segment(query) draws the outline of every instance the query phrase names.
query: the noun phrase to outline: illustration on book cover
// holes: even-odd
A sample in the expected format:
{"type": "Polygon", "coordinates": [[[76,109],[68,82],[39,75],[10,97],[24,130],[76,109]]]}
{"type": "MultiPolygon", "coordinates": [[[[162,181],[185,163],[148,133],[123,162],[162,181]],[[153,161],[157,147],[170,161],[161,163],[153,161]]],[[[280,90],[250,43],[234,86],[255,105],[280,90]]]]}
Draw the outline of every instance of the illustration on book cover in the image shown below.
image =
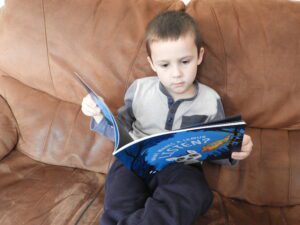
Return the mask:
{"type": "Polygon", "coordinates": [[[245,130],[244,126],[232,126],[230,127],[216,127],[208,129],[198,130],[189,130],[184,132],[172,133],[159,136],[154,139],[144,140],[144,141],[131,146],[123,150],[122,154],[116,155],[124,162],[126,162],[127,166],[139,176],[144,177],[148,174],[154,174],[168,165],[172,163],[181,163],[190,164],[205,160],[214,160],[226,158],[230,158],[231,152],[240,150],[243,137],[245,130]]]}

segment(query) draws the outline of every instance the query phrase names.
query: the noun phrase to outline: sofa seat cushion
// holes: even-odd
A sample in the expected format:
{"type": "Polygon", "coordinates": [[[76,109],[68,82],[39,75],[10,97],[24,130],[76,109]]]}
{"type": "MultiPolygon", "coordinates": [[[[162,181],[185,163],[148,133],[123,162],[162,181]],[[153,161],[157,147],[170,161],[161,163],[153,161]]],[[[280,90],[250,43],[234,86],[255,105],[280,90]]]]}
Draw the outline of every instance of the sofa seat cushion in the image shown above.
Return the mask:
{"type": "Polygon", "coordinates": [[[100,193],[98,197],[98,198],[95,199],[83,215],[76,225],[99,225],[100,218],[103,213],[103,204],[105,192],[105,189],[103,188],[100,193]]]}
{"type": "MultiPolygon", "coordinates": [[[[299,215],[300,207],[299,205],[293,206],[281,207],[259,206],[252,204],[248,203],[244,201],[225,197],[214,191],[214,199],[212,207],[209,210],[204,216],[200,216],[198,220],[193,225],[284,225],[282,224],[291,225],[296,225],[300,224],[300,219],[299,215]]],[[[100,217],[102,213],[102,203],[104,195],[104,189],[102,189],[100,195],[91,205],[85,213],[78,223],[78,225],[99,225],[100,217]]]]}
{"type": "Polygon", "coordinates": [[[299,215],[300,207],[299,205],[294,206],[280,207],[258,206],[248,203],[244,201],[227,198],[215,192],[214,193],[214,200],[213,205],[209,211],[197,221],[194,225],[240,225],[238,224],[247,225],[280,225],[284,224],[289,225],[295,225],[300,224],[300,219],[299,215]]]}
{"type": "Polygon", "coordinates": [[[80,169],[49,165],[38,162],[31,159],[17,150],[13,151],[2,160],[0,166],[0,175],[1,179],[0,186],[0,224],[11,225],[19,224],[34,225],[49,224],[61,225],[76,224],[90,204],[97,198],[99,198],[99,194],[104,186],[105,176],[102,174],[80,169]]]}

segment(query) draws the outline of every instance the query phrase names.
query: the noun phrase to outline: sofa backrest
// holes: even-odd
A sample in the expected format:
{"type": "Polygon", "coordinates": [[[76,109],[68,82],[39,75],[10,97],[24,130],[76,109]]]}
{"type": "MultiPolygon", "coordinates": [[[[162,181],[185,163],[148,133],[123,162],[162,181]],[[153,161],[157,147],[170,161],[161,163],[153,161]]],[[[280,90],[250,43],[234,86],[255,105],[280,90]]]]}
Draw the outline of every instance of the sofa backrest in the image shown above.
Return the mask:
{"type": "Polygon", "coordinates": [[[20,132],[17,149],[37,160],[47,163],[77,167],[106,173],[114,145],[107,139],[89,131],[89,119],[81,114],[80,107],[82,99],[86,92],[74,77],[74,71],[81,73],[83,77],[105,100],[113,111],[123,104],[123,96],[126,89],[132,80],[139,76],[153,74],[147,64],[145,47],[143,41],[145,27],[150,19],[160,12],[169,9],[184,9],[183,2],[176,0],[163,0],[159,1],[145,0],[139,1],[135,0],[71,1],[41,1],[37,0],[25,1],[9,0],[0,10],[0,94],[8,104],[16,120],[20,132]]]}
{"type": "Polygon", "coordinates": [[[185,10],[197,19],[204,41],[206,53],[204,61],[199,70],[199,78],[202,82],[211,86],[220,93],[224,106],[226,115],[241,114],[248,125],[247,132],[252,137],[254,144],[253,152],[248,159],[240,162],[239,166],[231,168],[207,165],[206,174],[211,186],[227,197],[232,197],[246,200],[259,205],[292,205],[300,203],[300,169],[299,165],[300,157],[300,103],[300,50],[299,46],[300,34],[300,3],[295,1],[257,0],[244,1],[240,0],[233,1],[225,0],[192,0],[185,10]]]}

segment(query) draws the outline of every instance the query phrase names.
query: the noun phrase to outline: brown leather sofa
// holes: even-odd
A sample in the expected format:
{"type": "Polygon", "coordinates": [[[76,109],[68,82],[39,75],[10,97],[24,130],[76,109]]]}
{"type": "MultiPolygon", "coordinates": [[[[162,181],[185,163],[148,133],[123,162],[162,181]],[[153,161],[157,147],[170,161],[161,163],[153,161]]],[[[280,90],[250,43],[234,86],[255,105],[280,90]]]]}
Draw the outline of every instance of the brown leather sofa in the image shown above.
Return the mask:
{"type": "Polygon", "coordinates": [[[195,224],[204,225],[300,225],[300,75],[300,3],[296,1],[280,0],[193,0],[185,7],[181,1],[173,0],[91,0],[87,1],[31,0],[24,1],[6,0],[6,4],[0,10],[0,225],[91,225],[98,224],[102,209],[105,176],[112,161],[112,143],[105,138],[89,130],[89,119],[80,112],[80,104],[85,92],[75,79],[72,72],[78,71],[104,98],[114,112],[121,106],[126,88],[136,78],[153,74],[146,60],[146,53],[143,40],[143,32],[148,21],[159,12],[170,9],[185,10],[199,22],[206,50],[204,63],[199,70],[199,80],[217,90],[221,95],[227,116],[241,113],[248,125],[247,131],[252,137],[254,144],[252,156],[233,167],[205,164],[205,172],[208,180],[215,193],[213,207],[195,224]]]}

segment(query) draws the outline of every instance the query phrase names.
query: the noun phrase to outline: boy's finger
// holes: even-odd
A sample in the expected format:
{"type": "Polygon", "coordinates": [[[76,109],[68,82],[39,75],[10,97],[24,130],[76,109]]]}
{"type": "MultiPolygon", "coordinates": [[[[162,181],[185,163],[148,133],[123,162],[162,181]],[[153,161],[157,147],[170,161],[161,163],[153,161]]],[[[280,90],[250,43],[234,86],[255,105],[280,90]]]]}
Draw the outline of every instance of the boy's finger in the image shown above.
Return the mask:
{"type": "Polygon", "coordinates": [[[87,105],[91,107],[96,107],[97,106],[95,102],[90,98],[86,98],[83,100],[83,104],[87,105]]]}
{"type": "Polygon", "coordinates": [[[82,111],[84,115],[88,116],[92,116],[92,114],[87,108],[83,107],[82,107],[81,111],[82,111]]]}
{"type": "Polygon", "coordinates": [[[82,107],[94,109],[97,110],[95,109],[99,108],[96,104],[95,102],[88,100],[84,99],[82,103],[82,107]]]}
{"type": "Polygon", "coordinates": [[[96,107],[88,105],[88,104],[83,103],[81,107],[82,111],[83,111],[90,114],[92,113],[92,114],[96,113],[100,113],[101,112],[99,108],[96,106],[96,107]]]}
{"type": "Polygon", "coordinates": [[[244,137],[242,145],[245,146],[243,145],[247,146],[251,146],[252,148],[253,144],[252,140],[250,136],[245,134],[244,137]]]}
{"type": "Polygon", "coordinates": [[[231,156],[232,158],[238,160],[244,159],[250,154],[247,152],[233,152],[231,156]]]}
{"type": "Polygon", "coordinates": [[[89,106],[91,105],[83,104],[82,105],[82,109],[88,112],[89,111],[94,111],[95,109],[96,108],[89,106]]]}
{"type": "Polygon", "coordinates": [[[83,108],[82,110],[86,115],[91,116],[97,116],[101,114],[101,113],[98,108],[94,109],[96,108],[83,108]]]}
{"type": "Polygon", "coordinates": [[[98,108],[100,107],[95,106],[85,105],[81,107],[85,109],[87,109],[85,110],[92,112],[99,113],[102,111],[98,108]]]}

